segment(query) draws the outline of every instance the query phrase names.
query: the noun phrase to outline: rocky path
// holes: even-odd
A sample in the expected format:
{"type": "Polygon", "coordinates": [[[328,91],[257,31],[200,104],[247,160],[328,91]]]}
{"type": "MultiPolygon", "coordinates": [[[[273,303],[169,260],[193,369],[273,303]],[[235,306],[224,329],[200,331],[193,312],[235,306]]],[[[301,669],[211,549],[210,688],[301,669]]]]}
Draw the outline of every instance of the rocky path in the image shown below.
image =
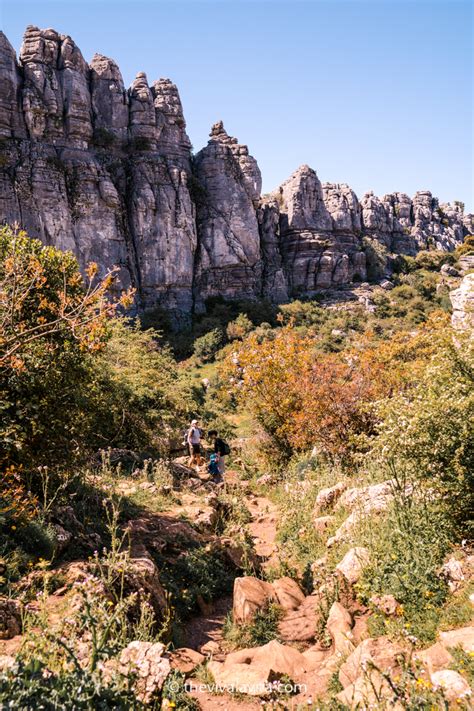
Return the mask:
{"type": "MultiPolygon", "coordinates": [[[[212,654],[213,659],[220,661],[224,659],[222,628],[227,615],[232,609],[232,596],[227,596],[214,602],[209,612],[194,618],[187,623],[185,631],[185,645],[190,648],[208,654],[212,654]]],[[[263,562],[265,566],[275,562],[277,521],[278,507],[265,497],[249,495],[248,507],[253,519],[246,526],[254,541],[256,554],[263,562]]],[[[231,479],[234,485],[239,483],[234,474],[231,479]]]]}
{"type": "Polygon", "coordinates": [[[225,653],[223,650],[223,640],[222,629],[227,615],[232,609],[232,596],[228,596],[215,601],[212,606],[212,611],[205,615],[201,615],[192,619],[186,624],[185,635],[185,646],[203,653],[211,654],[214,659],[221,661],[225,658],[225,653]]]}
{"type": "MultiPolygon", "coordinates": [[[[214,661],[223,662],[226,657],[225,642],[223,636],[223,627],[226,617],[232,610],[233,596],[228,596],[215,601],[210,612],[194,618],[187,623],[185,633],[185,645],[208,656],[214,661]]],[[[254,495],[246,492],[246,503],[253,519],[247,524],[247,528],[254,542],[255,551],[264,566],[275,564],[278,507],[266,497],[254,495]]],[[[253,700],[249,697],[236,697],[226,693],[215,693],[198,679],[192,678],[188,680],[189,694],[198,701],[202,709],[209,711],[252,711],[263,708],[261,700],[253,700]]],[[[243,494],[246,488],[246,482],[240,482],[235,473],[231,472],[227,481],[235,486],[242,485],[243,494]]]]}
{"type": "Polygon", "coordinates": [[[267,564],[274,559],[276,551],[276,538],[278,514],[278,507],[267,498],[259,496],[255,496],[248,502],[248,507],[252,515],[252,520],[247,527],[254,540],[256,554],[261,558],[267,561],[267,564]]]}

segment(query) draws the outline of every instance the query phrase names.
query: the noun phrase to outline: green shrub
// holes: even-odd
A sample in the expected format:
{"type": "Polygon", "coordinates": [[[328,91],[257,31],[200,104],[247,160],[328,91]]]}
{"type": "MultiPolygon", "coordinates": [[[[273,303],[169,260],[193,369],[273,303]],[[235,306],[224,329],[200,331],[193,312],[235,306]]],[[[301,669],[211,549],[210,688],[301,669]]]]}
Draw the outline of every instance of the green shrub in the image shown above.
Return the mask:
{"type": "Polygon", "coordinates": [[[216,328],[204,335],[196,339],[194,343],[194,354],[197,359],[204,363],[212,360],[221,346],[223,345],[224,339],[224,333],[220,328],[216,328]]]}
{"type": "Polygon", "coordinates": [[[452,264],[455,260],[453,254],[448,252],[435,250],[422,250],[415,256],[415,267],[421,269],[432,271],[439,271],[443,264],[452,264]]]}
{"type": "Polygon", "coordinates": [[[233,321],[228,324],[226,330],[227,337],[230,341],[239,339],[243,339],[248,333],[253,330],[254,326],[252,322],[246,314],[239,314],[239,316],[233,321]]]}
{"type": "Polygon", "coordinates": [[[266,607],[257,610],[251,621],[245,624],[235,624],[230,614],[226,619],[223,629],[223,635],[226,641],[234,648],[244,648],[261,646],[273,640],[279,640],[278,626],[283,614],[281,607],[274,603],[269,603],[266,607]]]}
{"type": "Polygon", "coordinates": [[[448,591],[447,583],[438,573],[449,548],[452,532],[447,513],[439,503],[431,501],[422,491],[411,491],[409,481],[398,482],[392,507],[384,519],[374,521],[373,525],[362,539],[370,551],[370,563],[356,587],[366,603],[374,594],[392,594],[400,605],[397,617],[386,617],[376,610],[371,620],[371,631],[380,634],[406,632],[425,643],[434,639],[440,618],[440,611],[447,597],[448,591]]]}
{"type": "Polygon", "coordinates": [[[171,562],[157,554],[155,558],[160,570],[160,577],[161,581],[170,594],[172,603],[176,608],[178,619],[182,621],[188,618],[199,610],[199,600],[208,603],[223,595],[231,592],[236,572],[230,565],[222,552],[197,546],[184,551],[175,561],[171,562]]]}
{"type": "Polygon", "coordinates": [[[74,460],[82,446],[81,436],[84,401],[87,397],[91,358],[103,346],[105,339],[105,323],[108,313],[104,298],[109,281],[99,284],[95,297],[92,286],[90,295],[86,295],[84,283],[74,256],[28,238],[26,234],[6,227],[0,229],[0,291],[3,297],[0,303],[0,463],[39,467],[44,464],[51,465],[58,461],[74,460]]]}
{"type": "Polygon", "coordinates": [[[96,434],[95,443],[99,446],[99,442],[129,449],[167,452],[168,437],[182,426],[182,422],[187,420],[194,404],[190,388],[180,373],[169,349],[159,344],[159,334],[151,329],[142,331],[138,322],[115,318],[110,324],[109,338],[105,349],[94,361],[91,371],[91,384],[88,396],[88,411],[92,424],[91,428],[96,434]]]}
{"type": "Polygon", "coordinates": [[[404,472],[409,480],[425,482],[445,500],[451,519],[456,522],[465,534],[473,530],[474,492],[474,444],[471,424],[474,419],[474,345],[466,338],[456,335],[457,343],[456,347],[451,340],[452,334],[448,331],[444,341],[438,342],[436,352],[423,373],[416,388],[410,391],[398,393],[380,405],[379,414],[381,419],[378,436],[374,441],[371,455],[386,471],[386,461],[393,462],[397,470],[404,472]]]}
{"type": "MultiPolygon", "coordinates": [[[[166,679],[162,690],[163,708],[173,708],[170,704],[174,704],[174,708],[181,711],[200,711],[201,707],[199,703],[186,693],[186,681],[184,675],[174,669],[166,679]],[[166,705],[167,701],[169,705],[166,705]]],[[[211,683],[209,679],[209,684],[211,683]]]]}
{"type": "Polygon", "coordinates": [[[116,141],[116,137],[113,132],[103,127],[99,127],[94,130],[93,138],[93,142],[95,146],[105,148],[111,147],[116,141]]]}
{"type": "Polygon", "coordinates": [[[72,699],[74,704],[74,709],[82,709],[88,711],[103,709],[115,709],[119,710],[144,708],[136,699],[131,689],[131,679],[116,676],[106,682],[100,672],[91,672],[78,666],[54,675],[41,661],[32,659],[28,662],[18,662],[10,669],[0,674],[0,704],[3,709],[15,709],[15,711],[31,711],[31,709],[43,709],[47,711],[70,711],[72,699]]]}
{"type": "Polygon", "coordinates": [[[148,137],[142,136],[136,136],[132,138],[130,144],[130,148],[134,151],[143,152],[151,150],[152,146],[151,141],[148,137]]]}
{"type": "Polygon", "coordinates": [[[370,281],[378,281],[383,277],[386,270],[388,259],[388,253],[386,247],[377,240],[365,235],[362,240],[366,258],[367,276],[370,281]]]}
{"type": "Polygon", "coordinates": [[[474,235],[467,235],[464,240],[463,244],[456,248],[454,254],[457,259],[463,256],[470,255],[474,254],[474,235]]]}

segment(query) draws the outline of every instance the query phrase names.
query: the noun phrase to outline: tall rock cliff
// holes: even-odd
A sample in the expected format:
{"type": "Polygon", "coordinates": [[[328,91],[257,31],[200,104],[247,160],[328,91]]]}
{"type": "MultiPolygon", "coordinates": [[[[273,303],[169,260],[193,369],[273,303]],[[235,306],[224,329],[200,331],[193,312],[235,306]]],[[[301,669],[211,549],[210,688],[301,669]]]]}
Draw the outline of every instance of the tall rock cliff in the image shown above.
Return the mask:
{"type": "Polygon", "coordinates": [[[198,302],[210,296],[221,295],[228,298],[254,298],[261,293],[262,265],[258,224],[256,212],[261,190],[261,175],[255,159],[249,155],[247,146],[240,144],[225,131],[222,122],[218,122],[212,128],[208,145],[197,154],[194,165],[196,186],[200,194],[197,212],[197,226],[199,238],[198,255],[196,266],[195,291],[198,302]]]}
{"type": "Polygon", "coordinates": [[[161,306],[185,318],[193,309],[202,310],[209,296],[245,299],[265,298],[278,302],[367,278],[363,236],[380,241],[390,253],[416,254],[421,248],[453,249],[474,227],[473,215],[464,215],[461,204],[441,204],[427,191],[418,192],[412,199],[400,192],[379,198],[368,192],[360,201],[348,185],[321,183],[314,170],[302,165],[276,192],[262,198],[260,169],[246,147],[228,135],[220,121],[213,126],[208,145],[193,158],[178,90],[168,78],[149,83],[145,73],[140,72],[127,90],[116,62],[97,53],[88,65],[72,39],[53,30],[28,26],[18,60],[7,38],[0,32],[0,221],[21,224],[31,236],[75,253],[82,268],[91,260],[98,263],[102,273],[114,266],[119,268],[120,286],[135,286],[138,308],[161,306]]]}
{"type": "Polygon", "coordinates": [[[0,35],[0,67],[2,74],[0,97],[1,165],[0,182],[0,216],[3,221],[20,223],[30,235],[75,253],[82,267],[95,260],[103,272],[115,265],[120,268],[120,286],[135,285],[139,306],[162,305],[179,313],[190,313],[193,303],[192,290],[195,252],[197,244],[195,209],[187,186],[190,175],[190,145],[177,88],[168,80],[159,80],[149,87],[145,73],[139,73],[129,90],[125,90],[121,73],[114,61],[96,54],[89,67],[71,38],[50,30],[27,27],[18,65],[13,49],[4,35],[0,35]]]}

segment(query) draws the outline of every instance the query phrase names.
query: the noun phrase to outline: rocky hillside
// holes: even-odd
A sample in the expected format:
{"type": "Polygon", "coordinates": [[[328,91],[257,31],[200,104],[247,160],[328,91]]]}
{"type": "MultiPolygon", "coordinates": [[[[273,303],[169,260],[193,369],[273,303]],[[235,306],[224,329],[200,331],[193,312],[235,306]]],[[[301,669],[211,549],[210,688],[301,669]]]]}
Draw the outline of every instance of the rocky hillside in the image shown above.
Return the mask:
{"type": "Polygon", "coordinates": [[[139,307],[160,305],[181,315],[202,309],[207,296],[252,299],[264,297],[276,302],[313,294],[318,290],[367,279],[363,237],[377,240],[391,253],[416,254],[421,248],[453,249],[474,228],[472,215],[464,215],[462,203],[442,204],[427,191],[420,191],[412,198],[401,192],[379,198],[369,192],[360,200],[346,184],[321,183],[314,170],[302,165],[275,193],[262,197],[260,169],[246,147],[227,134],[221,122],[214,124],[208,145],[193,157],[178,90],[169,79],[159,79],[150,86],[145,73],[139,72],[128,91],[115,61],[97,53],[89,65],[71,38],[52,30],[28,26],[18,60],[7,38],[0,32],[0,220],[20,223],[32,237],[75,253],[82,267],[94,260],[104,271],[117,264],[122,286],[135,286],[139,307]]]}

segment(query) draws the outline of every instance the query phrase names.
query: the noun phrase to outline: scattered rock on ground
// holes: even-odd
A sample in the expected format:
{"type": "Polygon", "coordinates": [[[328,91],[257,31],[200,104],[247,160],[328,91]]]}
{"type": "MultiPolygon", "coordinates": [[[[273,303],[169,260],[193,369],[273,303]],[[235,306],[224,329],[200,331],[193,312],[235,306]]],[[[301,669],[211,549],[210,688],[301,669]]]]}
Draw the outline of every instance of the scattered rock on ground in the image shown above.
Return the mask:
{"type": "Polygon", "coordinates": [[[461,587],[465,579],[464,567],[462,562],[452,556],[444,564],[441,570],[442,575],[446,578],[451,592],[454,592],[461,587]]]}
{"type": "Polygon", "coordinates": [[[271,602],[276,600],[276,595],[273,586],[269,583],[250,576],[236,578],[234,582],[233,601],[233,620],[237,623],[247,623],[252,619],[257,611],[263,608],[271,602]]]}
{"type": "Polygon", "coordinates": [[[339,680],[344,688],[353,683],[364,673],[364,668],[369,661],[382,671],[393,670],[397,669],[399,665],[398,659],[404,651],[402,645],[392,641],[387,637],[383,636],[378,638],[370,638],[363,641],[349,656],[339,669],[339,680]]]}
{"type": "Polygon", "coordinates": [[[320,599],[317,593],[306,597],[304,601],[297,610],[288,612],[280,622],[278,627],[280,638],[286,642],[306,642],[314,640],[318,622],[321,616],[320,605],[320,599]]]}
{"type": "Polygon", "coordinates": [[[328,515],[324,516],[317,517],[313,520],[313,524],[316,531],[320,533],[324,533],[330,525],[334,522],[335,518],[336,517],[328,515]]]}
{"type": "Polygon", "coordinates": [[[360,578],[363,570],[369,561],[369,552],[367,548],[363,547],[356,547],[349,550],[344,557],[336,566],[336,570],[351,584],[355,584],[360,578]]]}
{"type": "Polygon", "coordinates": [[[465,653],[474,652],[474,625],[445,632],[440,632],[439,636],[441,645],[448,649],[461,646],[465,653]]]}
{"type": "Polygon", "coordinates": [[[267,696],[270,692],[268,683],[271,679],[271,675],[269,671],[259,667],[252,667],[246,664],[233,664],[225,665],[224,663],[211,661],[207,666],[212,675],[217,686],[223,689],[227,689],[233,693],[243,693],[252,696],[267,696]]]}
{"type": "Polygon", "coordinates": [[[393,595],[389,594],[383,595],[373,595],[370,599],[370,603],[372,607],[378,610],[384,614],[388,616],[392,616],[396,614],[399,608],[399,604],[393,595]]]}
{"type": "Polygon", "coordinates": [[[331,606],[326,624],[327,629],[333,639],[334,651],[345,655],[349,654],[354,650],[354,646],[352,638],[352,618],[349,612],[340,603],[336,601],[331,606]]]}
{"type": "Polygon", "coordinates": [[[252,666],[257,666],[281,675],[286,675],[293,678],[305,670],[306,660],[302,653],[293,647],[282,644],[276,640],[273,640],[268,643],[260,647],[256,648],[251,662],[252,666]]]}
{"type": "Polygon", "coordinates": [[[435,689],[439,688],[443,689],[444,694],[447,700],[453,702],[460,698],[466,697],[471,694],[471,688],[467,681],[456,671],[449,669],[443,669],[435,672],[431,674],[431,681],[435,689]]]}
{"type": "Polygon", "coordinates": [[[170,654],[170,662],[171,668],[180,672],[186,675],[190,674],[201,664],[205,661],[205,656],[202,654],[190,648],[180,648],[173,650],[170,654]]]}
{"type": "Polygon", "coordinates": [[[305,599],[305,595],[297,583],[292,579],[288,577],[284,577],[274,581],[272,584],[278,603],[282,608],[283,610],[292,611],[298,609],[305,599]]]}
{"type": "MultiPolygon", "coordinates": [[[[374,709],[378,708],[380,699],[386,699],[390,697],[391,688],[388,683],[381,674],[374,670],[357,678],[354,683],[347,685],[344,689],[336,695],[336,699],[351,709],[374,709]]],[[[399,704],[395,704],[389,707],[395,711],[402,711],[403,707],[399,704]]]]}
{"type": "Polygon", "coordinates": [[[0,639],[7,640],[12,638],[19,634],[20,634],[22,626],[22,604],[16,600],[4,597],[0,597],[0,639]]]}
{"type": "Polygon", "coordinates": [[[336,502],[347,488],[347,484],[341,481],[330,487],[320,490],[317,496],[315,504],[315,513],[322,511],[334,505],[336,502]]]}
{"type": "Polygon", "coordinates": [[[440,670],[441,669],[446,668],[454,662],[454,658],[449,652],[441,643],[438,642],[428,648],[415,652],[415,658],[421,662],[427,669],[429,674],[440,670]]]}
{"type": "Polygon", "coordinates": [[[390,479],[378,484],[348,489],[344,492],[337,502],[336,509],[346,508],[350,510],[358,508],[365,513],[374,512],[380,512],[386,510],[393,497],[393,483],[390,479]]]}
{"type": "Polygon", "coordinates": [[[140,641],[132,641],[121,653],[119,659],[119,670],[125,674],[132,672],[137,675],[136,686],[137,694],[141,701],[146,704],[150,702],[155,693],[161,689],[171,669],[170,661],[163,655],[165,651],[165,646],[161,643],[155,643],[140,641]]]}

